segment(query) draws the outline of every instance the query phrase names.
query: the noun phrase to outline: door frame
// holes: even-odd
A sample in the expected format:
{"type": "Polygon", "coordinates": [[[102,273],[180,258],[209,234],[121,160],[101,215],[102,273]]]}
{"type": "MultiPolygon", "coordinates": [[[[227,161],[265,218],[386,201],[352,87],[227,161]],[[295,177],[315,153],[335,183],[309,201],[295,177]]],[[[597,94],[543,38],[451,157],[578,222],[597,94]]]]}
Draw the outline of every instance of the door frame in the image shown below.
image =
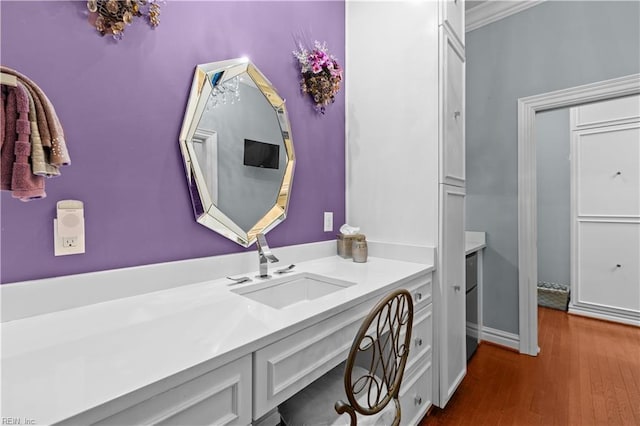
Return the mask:
{"type": "Polygon", "coordinates": [[[519,352],[535,356],[539,353],[538,340],[537,307],[537,212],[535,116],[538,112],[566,107],[640,93],[640,73],[627,76],[550,92],[518,99],[518,227],[519,309],[519,352]]]}

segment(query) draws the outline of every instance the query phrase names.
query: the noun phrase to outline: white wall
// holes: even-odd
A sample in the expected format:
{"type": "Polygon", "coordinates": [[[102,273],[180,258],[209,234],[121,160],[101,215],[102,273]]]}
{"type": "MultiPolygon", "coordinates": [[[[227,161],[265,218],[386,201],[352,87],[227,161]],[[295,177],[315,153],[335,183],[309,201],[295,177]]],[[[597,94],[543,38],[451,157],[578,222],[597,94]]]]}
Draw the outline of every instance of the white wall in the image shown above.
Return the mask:
{"type": "Polygon", "coordinates": [[[346,215],[348,223],[359,226],[369,240],[418,245],[437,246],[438,184],[438,2],[421,2],[399,1],[394,2],[346,1],[346,66],[347,138],[346,215]]]}

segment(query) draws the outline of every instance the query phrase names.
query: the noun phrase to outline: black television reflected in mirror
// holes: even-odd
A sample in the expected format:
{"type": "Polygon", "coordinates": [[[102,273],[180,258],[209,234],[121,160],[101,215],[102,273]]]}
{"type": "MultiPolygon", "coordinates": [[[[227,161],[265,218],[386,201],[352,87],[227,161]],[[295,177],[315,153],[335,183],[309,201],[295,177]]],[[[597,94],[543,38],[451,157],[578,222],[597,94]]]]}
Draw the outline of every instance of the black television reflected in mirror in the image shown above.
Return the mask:
{"type": "Polygon", "coordinates": [[[275,144],[260,142],[248,139],[244,139],[244,165],[248,166],[271,169],[279,169],[279,152],[280,146],[275,144]]]}

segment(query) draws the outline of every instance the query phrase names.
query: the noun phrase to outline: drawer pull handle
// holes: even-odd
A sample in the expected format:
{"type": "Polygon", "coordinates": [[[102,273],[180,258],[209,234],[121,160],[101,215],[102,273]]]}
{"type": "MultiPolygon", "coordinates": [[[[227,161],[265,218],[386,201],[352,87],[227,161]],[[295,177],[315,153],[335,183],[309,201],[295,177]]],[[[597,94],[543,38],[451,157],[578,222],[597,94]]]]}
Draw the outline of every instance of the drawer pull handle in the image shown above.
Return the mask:
{"type": "Polygon", "coordinates": [[[623,266],[620,264],[616,264],[617,269],[618,268],[621,268],[623,266]]]}
{"type": "Polygon", "coordinates": [[[617,171],[616,176],[619,175],[621,175],[621,171],[617,171]]]}
{"type": "Polygon", "coordinates": [[[422,298],[422,294],[423,293],[419,292],[417,293],[416,294],[416,300],[420,301],[422,298]]]}
{"type": "Polygon", "coordinates": [[[417,395],[419,396],[416,396],[414,402],[415,400],[415,405],[420,405],[422,404],[422,400],[421,396],[417,395]]]}
{"type": "Polygon", "coordinates": [[[454,290],[457,292],[459,292],[461,289],[461,287],[459,286],[454,286],[454,290]]]}
{"type": "Polygon", "coordinates": [[[423,342],[424,341],[420,338],[416,338],[415,343],[417,347],[422,346],[423,342]]]}
{"type": "Polygon", "coordinates": [[[453,115],[454,115],[454,119],[457,119],[459,116],[460,118],[461,112],[459,111],[455,111],[453,115]]]}

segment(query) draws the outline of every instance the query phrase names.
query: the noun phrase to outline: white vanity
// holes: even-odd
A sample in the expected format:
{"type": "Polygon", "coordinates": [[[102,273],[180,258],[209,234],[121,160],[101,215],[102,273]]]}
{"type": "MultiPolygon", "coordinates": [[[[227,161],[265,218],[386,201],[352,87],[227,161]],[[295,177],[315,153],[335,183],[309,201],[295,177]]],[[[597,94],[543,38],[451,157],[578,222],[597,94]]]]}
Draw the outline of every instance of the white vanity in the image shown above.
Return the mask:
{"type": "Polygon", "coordinates": [[[261,418],[270,423],[277,405],[344,360],[361,321],[375,303],[390,290],[400,287],[410,289],[415,305],[413,341],[401,392],[403,424],[414,424],[422,418],[431,404],[432,382],[432,265],[370,257],[368,263],[360,264],[335,256],[297,263],[294,272],[272,278],[267,286],[303,276],[341,287],[336,291],[316,297],[309,292],[281,308],[269,306],[270,300],[259,302],[240,293],[266,287],[260,279],[253,279],[251,283],[231,285],[229,280],[219,279],[64,310],[2,323],[2,416],[32,420],[36,424],[234,424],[247,425],[261,418]]]}

